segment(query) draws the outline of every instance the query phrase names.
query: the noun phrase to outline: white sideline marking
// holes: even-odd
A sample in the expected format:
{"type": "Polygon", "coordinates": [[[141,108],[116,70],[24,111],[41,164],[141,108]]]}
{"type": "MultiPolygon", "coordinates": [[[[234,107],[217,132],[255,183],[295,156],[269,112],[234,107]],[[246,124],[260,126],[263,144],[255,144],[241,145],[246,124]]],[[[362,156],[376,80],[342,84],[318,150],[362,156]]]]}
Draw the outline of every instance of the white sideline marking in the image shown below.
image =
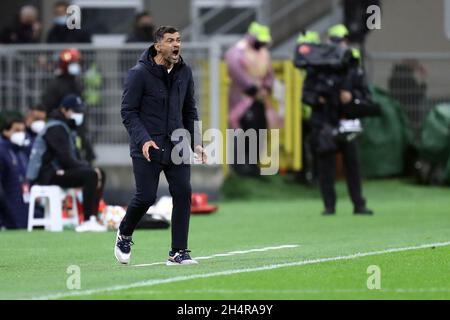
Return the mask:
{"type": "Polygon", "coordinates": [[[169,278],[148,280],[125,285],[120,285],[109,287],[71,292],[65,292],[33,298],[42,300],[64,298],[64,297],[85,296],[103,292],[108,292],[128,289],[147,286],[153,286],[161,284],[170,283],[195,279],[234,274],[270,270],[286,267],[307,265],[325,262],[344,260],[349,260],[361,257],[390,253],[413,250],[435,247],[440,247],[450,245],[450,241],[445,242],[433,243],[414,246],[387,249],[362,253],[357,253],[344,256],[340,256],[307,260],[278,264],[269,265],[252,268],[242,269],[234,269],[202,274],[196,274],[185,276],[180,276],[169,278]]]}
{"type": "MultiPolygon", "coordinates": [[[[239,294],[244,293],[255,294],[259,293],[264,294],[288,294],[297,293],[314,294],[337,293],[366,293],[371,291],[367,289],[331,289],[327,290],[309,289],[296,289],[274,290],[254,290],[244,289],[240,290],[220,289],[207,289],[203,290],[150,290],[134,291],[126,294],[129,295],[147,295],[170,294],[178,294],[182,293],[189,294],[202,294],[209,293],[232,294],[239,294]]],[[[380,293],[450,293],[450,288],[406,288],[384,289],[374,290],[371,292],[380,293]]],[[[109,292],[102,294],[106,295],[114,295],[114,292],[109,292]]]]}
{"type": "MultiPolygon", "coordinates": [[[[215,254],[210,256],[198,257],[193,258],[196,260],[206,260],[211,259],[217,257],[224,257],[242,254],[246,254],[256,252],[263,252],[273,250],[277,250],[291,248],[295,248],[299,246],[300,245],[280,245],[282,246],[266,247],[257,249],[253,249],[242,251],[233,251],[226,253],[215,254]]],[[[154,263],[146,264],[142,264],[132,265],[135,267],[142,267],[158,265],[163,265],[167,262],[156,262],[154,263]]]]}

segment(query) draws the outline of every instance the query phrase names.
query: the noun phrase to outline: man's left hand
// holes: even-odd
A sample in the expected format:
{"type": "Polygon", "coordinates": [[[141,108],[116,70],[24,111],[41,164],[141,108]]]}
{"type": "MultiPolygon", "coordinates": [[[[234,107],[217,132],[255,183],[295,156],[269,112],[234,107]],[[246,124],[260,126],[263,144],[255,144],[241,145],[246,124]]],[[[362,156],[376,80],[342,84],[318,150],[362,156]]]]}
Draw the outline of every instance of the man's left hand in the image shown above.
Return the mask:
{"type": "Polygon", "coordinates": [[[206,164],[207,160],[207,156],[205,151],[203,147],[199,145],[195,147],[195,153],[198,155],[202,162],[202,164],[206,164]]]}

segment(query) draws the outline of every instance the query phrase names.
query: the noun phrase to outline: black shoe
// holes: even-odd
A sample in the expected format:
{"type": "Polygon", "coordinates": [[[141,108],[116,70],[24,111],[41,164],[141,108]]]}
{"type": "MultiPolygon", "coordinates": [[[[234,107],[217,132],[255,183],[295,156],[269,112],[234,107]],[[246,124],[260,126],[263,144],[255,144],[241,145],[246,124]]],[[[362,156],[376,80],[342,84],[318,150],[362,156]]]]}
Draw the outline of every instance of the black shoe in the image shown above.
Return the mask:
{"type": "Polygon", "coordinates": [[[330,215],[334,215],[335,213],[335,209],[331,208],[325,208],[325,209],[322,213],[322,215],[326,215],[324,216],[330,215]]]}
{"type": "Polygon", "coordinates": [[[373,215],[373,211],[372,210],[365,207],[361,207],[363,208],[355,208],[353,213],[356,215],[373,215]]]}
{"type": "Polygon", "coordinates": [[[192,259],[189,254],[192,251],[185,249],[177,251],[173,251],[173,250],[169,251],[169,257],[166,264],[167,266],[176,265],[181,265],[198,264],[197,260],[192,259]]]}

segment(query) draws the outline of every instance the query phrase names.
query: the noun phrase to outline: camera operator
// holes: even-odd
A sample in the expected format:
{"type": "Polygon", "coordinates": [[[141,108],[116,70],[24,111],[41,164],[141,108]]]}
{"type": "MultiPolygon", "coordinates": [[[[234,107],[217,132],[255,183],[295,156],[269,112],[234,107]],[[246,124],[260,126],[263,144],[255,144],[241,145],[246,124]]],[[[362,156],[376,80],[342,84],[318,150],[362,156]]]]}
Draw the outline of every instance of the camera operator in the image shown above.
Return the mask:
{"type": "MultiPolygon", "coordinates": [[[[312,106],[311,124],[314,128],[320,191],[324,202],[324,215],[331,215],[335,213],[336,199],[335,185],[336,167],[336,152],[342,152],[348,190],[354,207],[354,214],[373,214],[372,210],[366,208],[366,201],[362,195],[362,190],[360,169],[355,138],[361,130],[358,113],[361,109],[359,105],[365,99],[368,92],[365,82],[360,82],[364,75],[353,58],[345,66],[338,68],[308,68],[303,91],[303,102],[312,106]]],[[[347,41],[348,31],[344,25],[335,25],[328,30],[329,42],[351,54],[347,41]]]]}
{"type": "MultiPolygon", "coordinates": [[[[302,130],[301,135],[303,138],[302,148],[303,162],[302,169],[298,174],[296,178],[300,183],[304,183],[310,185],[315,185],[317,181],[317,163],[314,151],[314,133],[312,123],[312,111],[319,103],[317,100],[317,95],[314,88],[317,81],[316,76],[317,74],[312,67],[305,67],[301,69],[304,76],[302,102],[302,130]]],[[[297,45],[308,44],[320,44],[320,36],[318,32],[307,30],[309,31],[302,31],[297,38],[297,45]]]]}

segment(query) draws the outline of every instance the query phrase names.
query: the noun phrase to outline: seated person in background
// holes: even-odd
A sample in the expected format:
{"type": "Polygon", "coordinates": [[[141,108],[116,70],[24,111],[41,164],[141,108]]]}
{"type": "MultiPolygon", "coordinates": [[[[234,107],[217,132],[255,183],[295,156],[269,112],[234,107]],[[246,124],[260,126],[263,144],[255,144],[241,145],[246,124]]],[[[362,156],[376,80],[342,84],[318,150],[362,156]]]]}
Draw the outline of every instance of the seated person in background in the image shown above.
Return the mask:
{"type": "Polygon", "coordinates": [[[150,43],[154,43],[154,27],[152,14],[148,11],[143,11],[136,14],[133,28],[133,32],[127,36],[126,42],[129,43],[141,42],[150,43]]]}
{"type": "Polygon", "coordinates": [[[21,114],[9,112],[2,115],[2,120],[0,124],[0,222],[0,226],[9,229],[22,229],[27,228],[28,212],[28,203],[29,189],[26,180],[26,172],[28,161],[28,156],[26,150],[27,143],[25,131],[25,124],[21,114]]]}
{"type": "Polygon", "coordinates": [[[84,223],[76,228],[76,232],[94,231],[98,232],[103,231],[107,228],[97,222],[97,218],[99,203],[104,189],[105,179],[105,175],[103,171],[97,168],[93,168],[85,161],[81,160],[76,144],[76,133],[75,129],[83,123],[84,111],[84,105],[80,97],[75,95],[68,95],[62,99],[60,107],[52,111],[48,115],[48,121],[46,126],[36,139],[33,149],[30,161],[29,173],[36,172],[37,178],[33,178],[34,174],[28,174],[28,177],[33,183],[41,185],[57,185],[63,188],[82,188],[83,197],[84,219],[84,223]],[[43,143],[45,146],[45,150],[41,156],[41,161],[35,161],[34,158],[37,154],[41,154],[40,150],[43,143]],[[40,167],[36,169],[35,164],[41,162],[40,167]]]}
{"type": "Polygon", "coordinates": [[[29,108],[25,117],[25,121],[27,138],[30,142],[30,146],[31,146],[39,133],[43,130],[45,126],[46,116],[46,110],[44,106],[40,105],[36,105],[29,108]]]}

